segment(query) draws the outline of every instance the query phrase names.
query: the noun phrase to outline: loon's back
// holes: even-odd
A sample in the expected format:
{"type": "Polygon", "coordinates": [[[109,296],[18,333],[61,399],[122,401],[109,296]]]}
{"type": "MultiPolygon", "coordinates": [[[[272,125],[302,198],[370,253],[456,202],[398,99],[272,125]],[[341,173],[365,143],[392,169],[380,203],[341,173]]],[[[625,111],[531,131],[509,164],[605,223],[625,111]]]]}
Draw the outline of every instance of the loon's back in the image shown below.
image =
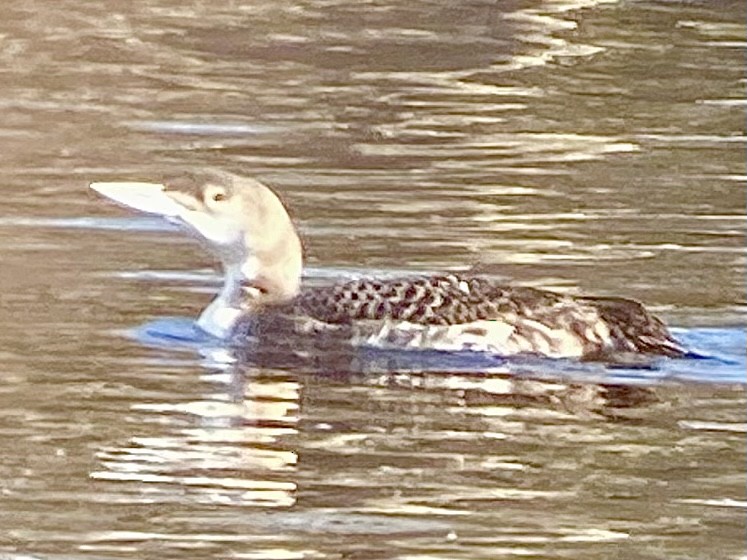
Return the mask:
{"type": "Polygon", "coordinates": [[[602,358],[617,353],[676,356],[683,355],[683,349],[672,337],[662,322],[650,314],[636,301],[618,298],[573,297],[533,288],[505,286],[486,278],[446,274],[385,280],[367,279],[354,280],[323,287],[306,288],[290,303],[266,308],[258,314],[266,331],[282,322],[288,330],[288,321],[278,321],[278,316],[291,320],[291,330],[317,336],[331,334],[348,340],[353,344],[366,344],[404,348],[424,348],[485,351],[504,356],[520,354],[537,354],[552,357],[571,357],[602,358]]]}

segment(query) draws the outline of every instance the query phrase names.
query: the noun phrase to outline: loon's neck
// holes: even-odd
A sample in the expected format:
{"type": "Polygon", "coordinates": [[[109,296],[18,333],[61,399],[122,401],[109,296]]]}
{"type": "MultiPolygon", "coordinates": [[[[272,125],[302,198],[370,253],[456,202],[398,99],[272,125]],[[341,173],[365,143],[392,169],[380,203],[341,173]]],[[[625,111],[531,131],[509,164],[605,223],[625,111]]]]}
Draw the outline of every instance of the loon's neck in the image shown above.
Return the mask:
{"type": "Polygon", "coordinates": [[[201,314],[197,321],[197,326],[202,330],[218,338],[224,339],[229,337],[241,316],[248,313],[260,305],[281,304],[291,300],[299,293],[302,267],[302,252],[301,245],[295,230],[291,228],[286,236],[279,237],[276,243],[262,251],[258,251],[245,255],[242,262],[223,261],[224,282],[219,294],[201,314]]]}
{"type": "Polygon", "coordinates": [[[224,284],[217,297],[201,313],[196,323],[199,328],[215,337],[223,339],[231,335],[233,328],[243,312],[242,299],[242,282],[243,276],[240,267],[227,267],[224,272],[224,284]]]}

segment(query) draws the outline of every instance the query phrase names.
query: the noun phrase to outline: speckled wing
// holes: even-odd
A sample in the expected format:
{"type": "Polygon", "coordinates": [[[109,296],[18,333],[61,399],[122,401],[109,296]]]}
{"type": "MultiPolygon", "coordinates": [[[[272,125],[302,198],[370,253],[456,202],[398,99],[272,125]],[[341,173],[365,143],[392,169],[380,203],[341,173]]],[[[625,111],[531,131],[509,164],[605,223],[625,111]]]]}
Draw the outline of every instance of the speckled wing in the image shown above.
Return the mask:
{"type": "Polygon", "coordinates": [[[458,331],[451,329],[448,335],[478,335],[477,345],[482,347],[479,336],[480,329],[495,340],[485,340],[485,347],[509,353],[531,352],[533,348],[543,348],[548,355],[589,355],[601,352],[639,352],[670,355],[680,355],[682,349],[671,336],[661,321],[651,315],[637,302],[620,298],[593,298],[573,297],[531,288],[499,285],[489,279],[448,274],[390,280],[360,279],[329,286],[305,290],[295,299],[293,313],[298,316],[306,316],[325,324],[340,326],[370,322],[404,323],[426,327],[459,327],[458,331]]]}
{"type": "Polygon", "coordinates": [[[427,277],[414,277],[390,280],[360,279],[330,286],[305,290],[295,301],[295,313],[310,316],[325,323],[342,324],[366,320],[393,320],[425,325],[453,325],[494,318],[510,310],[513,304],[511,298],[507,298],[503,290],[485,279],[462,277],[454,275],[440,275],[427,277]]]}

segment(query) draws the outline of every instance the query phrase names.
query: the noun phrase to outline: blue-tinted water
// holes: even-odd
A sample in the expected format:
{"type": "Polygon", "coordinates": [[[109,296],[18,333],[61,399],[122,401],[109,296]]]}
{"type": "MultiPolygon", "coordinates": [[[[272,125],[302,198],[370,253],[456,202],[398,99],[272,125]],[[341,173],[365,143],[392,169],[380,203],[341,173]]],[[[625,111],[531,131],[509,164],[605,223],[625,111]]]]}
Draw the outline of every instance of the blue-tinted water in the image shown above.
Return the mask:
{"type": "MultiPolygon", "coordinates": [[[[363,372],[401,371],[474,373],[478,374],[501,373],[529,374],[545,377],[559,376],[567,380],[595,382],[611,382],[629,384],[650,384],[665,381],[684,381],[721,384],[745,383],[747,331],[739,327],[725,328],[686,328],[672,329],[675,336],[692,352],[686,358],[658,358],[637,367],[612,366],[566,359],[550,359],[530,357],[514,357],[508,358],[477,352],[454,352],[423,350],[397,350],[361,347],[356,354],[356,363],[363,372]]],[[[190,318],[161,318],[132,329],[129,333],[142,344],[177,351],[192,350],[203,355],[214,355],[220,351],[222,356],[231,356],[231,352],[223,343],[200,330],[190,318]]]]}

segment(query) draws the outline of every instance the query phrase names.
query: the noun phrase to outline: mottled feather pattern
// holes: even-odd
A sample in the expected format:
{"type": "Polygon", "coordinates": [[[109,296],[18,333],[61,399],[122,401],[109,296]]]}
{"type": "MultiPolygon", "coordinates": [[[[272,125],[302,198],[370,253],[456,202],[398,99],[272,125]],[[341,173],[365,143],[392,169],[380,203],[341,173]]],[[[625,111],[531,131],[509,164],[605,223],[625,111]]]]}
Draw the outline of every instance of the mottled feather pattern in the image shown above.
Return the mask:
{"type": "Polygon", "coordinates": [[[473,348],[508,354],[537,352],[555,356],[572,355],[580,356],[611,352],[638,352],[679,356],[681,349],[658,319],[652,316],[637,302],[620,298],[573,297],[526,287],[502,286],[487,278],[452,274],[386,280],[358,279],[323,287],[305,288],[292,302],[264,308],[260,313],[265,330],[271,325],[312,334],[345,333],[358,341],[410,347],[428,347],[438,343],[444,348],[473,348]],[[280,316],[293,319],[292,326],[280,316]]]}
{"type": "Polygon", "coordinates": [[[598,311],[601,320],[607,325],[616,350],[649,354],[659,354],[671,356],[680,356],[685,354],[686,350],[673,338],[665,324],[657,317],[650,314],[638,301],[616,297],[582,297],[577,300],[594,306],[598,311]]]}
{"type": "Polygon", "coordinates": [[[466,323],[489,318],[500,312],[501,306],[506,310],[510,304],[494,286],[478,278],[461,278],[455,275],[441,275],[428,277],[418,277],[390,280],[359,279],[336,285],[303,291],[295,302],[296,313],[308,315],[325,322],[334,323],[348,323],[358,320],[381,320],[388,319],[428,325],[445,325],[466,323]]]}

